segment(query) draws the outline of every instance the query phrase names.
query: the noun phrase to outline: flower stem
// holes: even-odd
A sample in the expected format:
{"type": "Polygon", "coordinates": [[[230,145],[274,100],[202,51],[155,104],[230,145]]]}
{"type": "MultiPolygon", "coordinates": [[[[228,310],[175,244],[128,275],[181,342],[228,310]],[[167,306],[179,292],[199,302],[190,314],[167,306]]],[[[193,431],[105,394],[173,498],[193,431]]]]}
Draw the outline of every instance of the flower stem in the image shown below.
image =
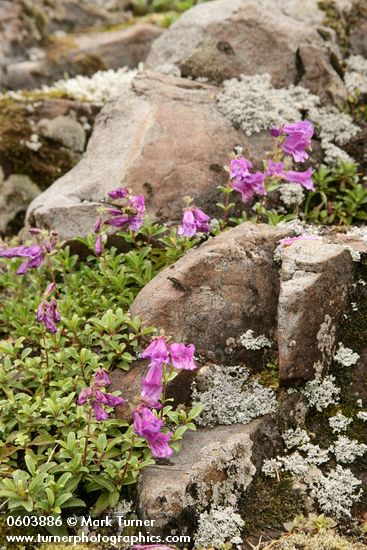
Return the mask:
{"type": "Polygon", "coordinates": [[[125,465],[121,475],[121,485],[122,485],[127,472],[128,464],[133,452],[135,441],[135,434],[132,435],[130,450],[129,448],[129,450],[128,455],[126,459],[125,465]]]}
{"type": "Polygon", "coordinates": [[[90,433],[91,421],[92,410],[90,407],[88,414],[87,421],[87,425],[85,439],[84,449],[82,463],[84,467],[86,465],[87,457],[87,452],[89,440],[90,433]]]}

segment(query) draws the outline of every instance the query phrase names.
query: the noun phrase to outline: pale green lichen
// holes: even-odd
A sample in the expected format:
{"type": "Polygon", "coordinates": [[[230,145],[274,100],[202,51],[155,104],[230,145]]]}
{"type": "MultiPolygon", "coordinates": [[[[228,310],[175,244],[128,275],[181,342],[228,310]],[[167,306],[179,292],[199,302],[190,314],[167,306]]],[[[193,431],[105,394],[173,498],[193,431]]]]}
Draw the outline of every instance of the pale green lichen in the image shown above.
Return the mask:
{"type": "Polygon", "coordinates": [[[274,391],[262,385],[256,380],[249,381],[249,373],[246,368],[239,366],[232,367],[212,365],[205,373],[205,389],[198,389],[197,384],[193,384],[193,400],[204,405],[203,411],[197,423],[204,426],[213,426],[218,424],[227,425],[238,423],[247,424],[253,419],[275,411],[277,407],[276,397],[274,391]]]}

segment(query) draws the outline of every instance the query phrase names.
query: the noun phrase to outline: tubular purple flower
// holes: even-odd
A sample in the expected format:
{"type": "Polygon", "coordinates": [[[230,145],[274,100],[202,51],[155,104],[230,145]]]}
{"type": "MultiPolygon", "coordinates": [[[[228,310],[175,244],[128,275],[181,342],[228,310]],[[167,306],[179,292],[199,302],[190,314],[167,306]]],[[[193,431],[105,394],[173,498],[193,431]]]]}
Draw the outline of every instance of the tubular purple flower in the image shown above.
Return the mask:
{"type": "Polygon", "coordinates": [[[151,449],[153,456],[160,458],[168,458],[173,454],[173,450],[168,443],[171,438],[171,433],[164,434],[160,431],[163,426],[163,421],[158,418],[146,407],[142,407],[140,412],[137,408],[134,411],[134,432],[139,435],[140,435],[146,439],[151,449]]]}
{"type": "Polygon", "coordinates": [[[148,403],[158,403],[161,397],[163,389],[163,363],[159,362],[156,363],[152,362],[149,369],[146,377],[141,380],[142,388],[141,397],[148,403]]]}
{"type": "Polygon", "coordinates": [[[173,449],[169,446],[169,442],[171,438],[171,433],[164,434],[160,432],[149,440],[150,447],[153,455],[158,458],[169,458],[174,453],[173,449]]]}
{"type": "Polygon", "coordinates": [[[189,209],[187,209],[184,213],[182,221],[182,225],[178,228],[177,233],[185,237],[193,237],[196,233],[197,229],[193,212],[189,209]]]}
{"type": "Polygon", "coordinates": [[[121,187],[110,191],[109,193],[108,191],[108,196],[113,199],[121,199],[127,197],[129,194],[129,192],[127,188],[123,188],[121,187]]]}
{"type": "Polygon", "coordinates": [[[160,336],[162,337],[157,337],[153,338],[151,342],[148,346],[141,354],[141,359],[150,359],[154,363],[168,363],[169,359],[167,344],[165,336],[160,336]]]}
{"type": "Polygon", "coordinates": [[[283,177],[283,163],[281,162],[275,162],[269,158],[268,162],[267,171],[266,169],[266,174],[271,177],[283,177]]]}
{"type": "Polygon", "coordinates": [[[197,231],[202,233],[206,233],[210,231],[210,217],[206,214],[200,209],[196,207],[194,207],[192,211],[195,219],[196,229],[197,231]]]}
{"type": "Polygon", "coordinates": [[[94,233],[96,234],[100,233],[101,230],[103,225],[103,220],[102,216],[98,216],[98,217],[95,223],[93,230],[94,233]]]}
{"type": "Polygon", "coordinates": [[[231,182],[233,188],[241,193],[242,201],[246,203],[250,200],[256,195],[262,196],[266,194],[266,190],[264,186],[265,174],[258,172],[254,173],[256,174],[250,174],[240,180],[237,179],[231,182]]]}
{"type": "Polygon", "coordinates": [[[29,247],[25,246],[21,246],[7,249],[2,249],[0,252],[0,257],[8,258],[19,257],[24,257],[28,259],[20,265],[16,271],[17,274],[23,274],[27,273],[29,269],[33,268],[37,268],[41,265],[44,258],[44,254],[40,245],[34,245],[29,247]]]}
{"type": "Polygon", "coordinates": [[[145,202],[144,195],[140,194],[141,195],[131,195],[129,199],[129,206],[133,208],[137,211],[137,213],[141,215],[145,212],[145,202]]]}
{"type": "Polygon", "coordinates": [[[192,344],[186,347],[183,343],[173,343],[169,345],[169,350],[170,352],[172,365],[179,370],[195,370],[197,367],[194,360],[195,346],[192,344]]]}
{"type": "Polygon", "coordinates": [[[109,414],[96,402],[94,402],[93,401],[92,406],[94,413],[94,415],[97,421],[101,421],[106,420],[109,418],[109,414]]]}
{"type": "Polygon", "coordinates": [[[143,406],[140,411],[139,409],[134,409],[134,430],[136,434],[140,435],[145,438],[150,437],[159,433],[164,424],[162,420],[155,416],[153,412],[148,408],[143,406]]]}
{"type": "Polygon", "coordinates": [[[230,179],[236,179],[240,180],[244,177],[249,176],[249,169],[253,166],[251,162],[246,158],[242,157],[243,158],[239,158],[233,159],[230,163],[230,179]]]}
{"type": "Polygon", "coordinates": [[[103,393],[103,404],[104,404],[111,407],[116,407],[125,403],[126,401],[122,398],[118,396],[114,396],[113,394],[105,393],[103,393]]]}
{"type": "Polygon", "coordinates": [[[56,283],[52,282],[47,287],[44,293],[44,297],[46,298],[48,297],[55,291],[56,287],[56,283]]]}
{"type": "Polygon", "coordinates": [[[51,318],[57,323],[61,321],[61,317],[59,311],[58,312],[58,307],[57,300],[54,298],[52,298],[50,303],[48,312],[51,318]]]}
{"type": "Polygon", "coordinates": [[[80,405],[84,405],[93,394],[93,389],[88,387],[89,388],[84,388],[80,393],[78,397],[77,404],[80,405]]]}
{"type": "Polygon", "coordinates": [[[102,236],[100,235],[99,234],[96,238],[94,249],[95,254],[98,256],[100,256],[101,255],[103,251],[102,242],[102,236]]]}
{"type": "Polygon", "coordinates": [[[104,369],[100,369],[95,372],[93,377],[94,379],[94,385],[97,387],[103,387],[107,386],[111,384],[111,380],[109,376],[107,371],[104,369]]]}
{"type": "MultiPolygon", "coordinates": [[[[58,310],[57,304],[57,300],[53,297],[49,303],[45,298],[44,298],[38,307],[36,313],[36,319],[38,323],[44,323],[45,327],[53,334],[57,332],[56,322],[57,323],[61,321],[61,317],[58,310]]],[[[52,282],[47,288],[44,294],[45,297],[50,294],[55,289],[56,285],[52,282]]]]}
{"type": "Polygon", "coordinates": [[[282,150],[293,157],[296,162],[303,162],[308,159],[309,156],[305,150],[311,148],[311,141],[314,131],[312,123],[306,120],[286,125],[283,128],[283,132],[286,136],[281,146],[282,150]]]}
{"type": "Polygon", "coordinates": [[[288,171],[284,173],[284,179],[290,183],[300,184],[305,188],[309,190],[314,190],[314,185],[312,180],[312,176],[313,172],[312,168],[310,168],[304,172],[288,171]]]}
{"type": "Polygon", "coordinates": [[[105,393],[97,389],[108,385],[112,382],[111,381],[106,370],[100,369],[95,372],[92,385],[88,388],[84,388],[80,393],[77,402],[79,405],[83,405],[89,400],[93,409],[96,420],[100,421],[108,419],[109,415],[101,405],[105,405],[113,408],[125,403],[124,399],[109,393],[105,393]]]}

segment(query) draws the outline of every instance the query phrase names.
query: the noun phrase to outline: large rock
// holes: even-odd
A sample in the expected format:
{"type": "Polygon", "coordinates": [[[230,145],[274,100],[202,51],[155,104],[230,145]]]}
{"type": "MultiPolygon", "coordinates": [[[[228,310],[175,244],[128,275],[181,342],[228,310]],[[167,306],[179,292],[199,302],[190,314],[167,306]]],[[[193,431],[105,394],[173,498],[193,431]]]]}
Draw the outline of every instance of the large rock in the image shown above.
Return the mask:
{"type": "Polygon", "coordinates": [[[223,505],[235,505],[238,497],[244,494],[256,473],[253,439],[262,440],[264,453],[271,454],[281,436],[275,430],[275,423],[268,418],[254,421],[247,425],[220,426],[185,434],[180,454],[174,456],[169,465],[157,465],[146,468],[142,471],[138,487],[138,509],[141,517],[146,520],[154,520],[154,524],[148,528],[150,532],[158,534],[170,529],[179,529],[181,533],[192,533],[195,529],[199,513],[209,507],[210,504],[223,505]]]}
{"type": "Polygon", "coordinates": [[[147,57],[152,42],[162,33],[163,29],[151,24],[137,24],[130,27],[113,31],[93,32],[80,35],[71,35],[67,38],[54,39],[49,50],[45,50],[41,59],[31,60],[23,60],[6,66],[2,85],[10,89],[24,88],[29,89],[38,88],[61,78],[66,74],[73,76],[79,74],[91,75],[98,70],[117,69],[124,66],[135,67],[147,57]]]}
{"type": "Polygon", "coordinates": [[[255,336],[264,335],[271,340],[276,328],[276,317],[279,288],[279,276],[273,262],[273,253],[279,240],[291,232],[287,229],[275,228],[267,225],[244,223],[208,241],[159,274],[141,290],[131,307],[132,316],[139,315],[146,325],[162,328],[177,341],[194,342],[199,352],[215,354],[219,358],[223,359],[227,340],[231,338],[235,340],[249,330],[253,330],[255,336]]]}
{"type": "Polygon", "coordinates": [[[264,458],[272,457],[282,449],[281,434],[288,428],[304,425],[307,408],[302,398],[294,395],[285,400],[276,413],[251,421],[248,425],[238,424],[201,429],[196,432],[187,432],[184,436],[180,453],[174,455],[167,465],[155,465],[143,469],[138,486],[138,510],[141,518],[155,521],[149,528],[150,533],[162,534],[178,530],[178,532],[192,535],[196,528],[199,514],[213,506],[236,506],[252,488],[251,484],[260,472],[264,458]]]}
{"type": "Polygon", "coordinates": [[[281,381],[286,382],[310,380],[321,373],[330,364],[340,330],[340,324],[349,287],[353,281],[353,270],[351,254],[344,246],[324,243],[320,241],[301,241],[284,250],[280,278],[280,292],[278,308],[278,325],[279,373],[281,381]]]}
{"type": "Polygon", "coordinates": [[[28,176],[20,174],[13,174],[4,181],[4,175],[0,167],[0,236],[9,235],[20,230],[23,224],[26,209],[31,201],[41,192],[39,188],[28,176]]]}
{"type": "Polygon", "coordinates": [[[147,60],[147,68],[157,68],[167,63],[174,64],[180,68],[184,76],[199,77],[206,77],[216,82],[243,74],[252,75],[260,73],[270,73],[273,83],[277,88],[299,82],[324,98],[332,96],[336,99],[345,98],[346,94],[341,78],[334,68],[336,59],[341,56],[333,39],[334,35],[330,28],[322,37],[318,31],[323,24],[325,13],[319,9],[317,0],[282,0],[277,2],[275,7],[273,0],[217,0],[212,2],[201,4],[188,11],[161,37],[154,43],[147,60]]]}
{"type": "Polygon", "coordinates": [[[209,85],[157,73],[148,72],[137,75],[130,90],[105,106],[96,121],[93,133],[82,161],[72,170],[56,182],[31,205],[28,214],[30,224],[55,228],[63,239],[86,234],[92,230],[97,210],[108,191],[122,184],[127,185],[136,193],[145,193],[148,210],[155,220],[179,220],[182,215],[183,197],[189,193],[198,205],[212,213],[218,195],[217,186],[224,183],[228,176],[222,166],[228,162],[228,155],[235,145],[241,145],[249,158],[260,161],[271,145],[271,138],[265,133],[247,137],[241,131],[234,129],[229,121],[218,111],[216,103],[216,88],[209,85]]]}

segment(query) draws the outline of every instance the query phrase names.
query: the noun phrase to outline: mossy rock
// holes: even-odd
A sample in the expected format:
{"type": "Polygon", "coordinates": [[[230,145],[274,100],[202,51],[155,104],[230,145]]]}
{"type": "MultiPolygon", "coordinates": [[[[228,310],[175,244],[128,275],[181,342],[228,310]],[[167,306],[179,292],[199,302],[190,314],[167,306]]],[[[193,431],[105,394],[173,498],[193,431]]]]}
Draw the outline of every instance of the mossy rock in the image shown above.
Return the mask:
{"type": "Polygon", "coordinates": [[[39,135],[39,141],[42,145],[38,151],[31,150],[26,144],[34,133],[31,125],[31,121],[39,104],[12,98],[4,95],[0,100],[0,162],[6,176],[15,173],[28,175],[41,189],[45,189],[57,179],[70,170],[78,161],[80,157],[70,152],[56,143],[39,135]]]}
{"type": "Polygon", "coordinates": [[[292,479],[285,477],[279,481],[261,476],[254,481],[248,491],[246,496],[239,504],[239,511],[245,523],[244,534],[260,536],[261,534],[276,531],[283,531],[283,526],[284,522],[291,520],[297,515],[304,512],[305,506],[304,498],[301,492],[293,487],[292,479]]]}

